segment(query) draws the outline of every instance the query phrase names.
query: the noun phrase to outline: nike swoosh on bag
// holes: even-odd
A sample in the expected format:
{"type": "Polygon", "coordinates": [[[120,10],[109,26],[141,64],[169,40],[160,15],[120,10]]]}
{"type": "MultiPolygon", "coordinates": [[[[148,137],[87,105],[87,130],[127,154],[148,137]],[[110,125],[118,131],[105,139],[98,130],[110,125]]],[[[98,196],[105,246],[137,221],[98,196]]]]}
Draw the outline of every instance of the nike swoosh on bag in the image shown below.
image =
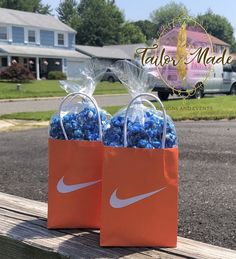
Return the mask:
{"type": "Polygon", "coordinates": [[[111,207],[116,208],[122,208],[130,205],[142,200],[151,196],[165,189],[167,187],[164,187],[157,190],[147,193],[131,197],[132,198],[122,199],[118,198],[117,195],[117,189],[113,192],[110,198],[110,203],[111,207]]]}
{"type": "Polygon", "coordinates": [[[102,181],[100,180],[94,181],[77,184],[71,185],[66,185],[64,182],[64,175],[58,182],[57,187],[57,191],[60,193],[67,193],[74,192],[74,191],[82,189],[87,187],[98,183],[102,181]]]}

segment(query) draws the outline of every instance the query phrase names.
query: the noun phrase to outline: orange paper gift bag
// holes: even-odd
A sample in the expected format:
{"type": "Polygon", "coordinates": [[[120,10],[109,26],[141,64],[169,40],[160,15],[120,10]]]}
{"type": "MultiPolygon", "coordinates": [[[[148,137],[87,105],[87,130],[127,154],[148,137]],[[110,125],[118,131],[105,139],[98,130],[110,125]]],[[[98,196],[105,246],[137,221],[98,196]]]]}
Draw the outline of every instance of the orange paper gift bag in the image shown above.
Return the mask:
{"type": "MultiPolygon", "coordinates": [[[[48,189],[48,228],[100,228],[101,193],[101,180],[103,149],[103,145],[101,141],[60,140],[49,139],[48,143],[49,151],[49,166],[48,189]]],[[[64,101],[74,96],[81,95],[89,98],[95,106],[99,115],[97,104],[93,98],[81,93],[74,93],[67,96],[62,103],[60,107],[60,119],[61,117],[61,108],[64,101]]],[[[102,129],[100,116],[98,116],[100,139],[102,138],[102,129]]],[[[61,119],[61,126],[66,139],[68,139],[61,119]]]]}
{"type": "MultiPolygon", "coordinates": [[[[177,239],[177,222],[178,200],[178,148],[165,148],[166,118],[165,112],[163,107],[164,122],[162,142],[162,149],[154,149],[126,148],[127,144],[126,127],[128,110],[132,103],[136,99],[135,97],[128,107],[126,113],[124,129],[124,147],[104,147],[104,154],[102,183],[102,206],[101,223],[100,246],[148,246],[175,247],[177,239]]],[[[162,104],[154,95],[148,95],[155,98],[162,104]]],[[[141,94],[139,97],[147,94],[141,94]]]]}

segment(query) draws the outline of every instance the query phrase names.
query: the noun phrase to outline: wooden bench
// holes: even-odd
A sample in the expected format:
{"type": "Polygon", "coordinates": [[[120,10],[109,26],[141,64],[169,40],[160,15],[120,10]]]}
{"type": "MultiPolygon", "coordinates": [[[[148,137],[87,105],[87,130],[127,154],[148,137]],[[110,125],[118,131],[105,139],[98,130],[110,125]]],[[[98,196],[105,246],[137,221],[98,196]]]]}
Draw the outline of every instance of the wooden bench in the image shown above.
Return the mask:
{"type": "Polygon", "coordinates": [[[38,259],[71,258],[117,258],[121,257],[128,258],[154,258],[169,259],[188,258],[211,259],[215,258],[230,259],[236,258],[236,251],[231,250],[180,237],[178,237],[178,245],[176,249],[152,248],[103,248],[99,247],[99,231],[91,230],[48,230],[46,226],[46,220],[47,204],[42,202],[34,201],[0,192],[0,259],[8,258],[15,259],[38,259]]]}

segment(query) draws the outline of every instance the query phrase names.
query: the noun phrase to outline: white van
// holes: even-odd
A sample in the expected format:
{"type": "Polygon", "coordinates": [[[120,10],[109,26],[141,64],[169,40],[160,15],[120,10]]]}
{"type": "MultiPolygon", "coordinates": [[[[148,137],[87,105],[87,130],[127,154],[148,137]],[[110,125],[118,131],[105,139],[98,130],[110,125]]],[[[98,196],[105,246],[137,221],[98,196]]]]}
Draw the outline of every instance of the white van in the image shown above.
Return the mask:
{"type": "Polygon", "coordinates": [[[197,84],[201,85],[200,87],[196,89],[195,97],[199,99],[203,97],[205,93],[206,94],[227,94],[236,95],[236,63],[229,65],[215,64],[207,79],[203,82],[199,81],[197,84]]]}
{"type": "MultiPolygon", "coordinates": [[[[184,96],[186,90],[191,90],[195,85],[196,91],[193,92],[193,96],[198,99],[203,98],[205,94],[227,94],[236,95],[236,60],[232,64],[228,65],[217,64],[213,65],[211,69],[204,68],[204,66],[195,62],[187,65],[187,75],[188,80],[187,85],[191,85],[191,89],[183,85],[182,81],[178,81],[177,70],[172,67],[171,65],[167,65],[165,69],[166,78],[174,85],[176,90],[180,90],[184,96]]],[[[167,100],[170,94],[174,95],[172,89],[167,86],[160,78],[161,77],[156,77],[156,82],[153,86],[153,91],[157,91],[159,97],[163,100],[167,100]]],[[[175,55],[176,47],[167,47],[168,53],[170,55],[175,55]]]]}

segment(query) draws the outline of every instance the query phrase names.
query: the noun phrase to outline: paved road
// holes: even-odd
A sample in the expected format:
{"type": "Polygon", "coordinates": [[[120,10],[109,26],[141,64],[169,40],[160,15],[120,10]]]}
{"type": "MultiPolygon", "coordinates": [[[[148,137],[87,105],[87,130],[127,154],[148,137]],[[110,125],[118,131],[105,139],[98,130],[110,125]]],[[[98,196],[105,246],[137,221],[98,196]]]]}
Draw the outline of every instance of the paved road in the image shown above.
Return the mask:
{"type": "MultiPolygon", "coordinates": [[[[179,200],[179,235],[189,238],[229,248],[236,249],[236,167],[236,121],[220,121],[216,122],[180,122],[176,123],[179,137],[180,161],[179,171],[180,177],[179,200]]],[[[37,200],[47,201],[47,129],[36,129],[32,130],[4,133],[0,133],[0,191],[9,193],[37,200]]]]}
{"type": "MultiPolygon", "coordinates": [[[[5,114],[19,112],[27,112],[44,111],[57,110],[62,99],[62,97],[60,98],[39,98],[35,100],[34,99],[26,100],[28,99],[23,99],[11,101],[4,101],[0,100],[0,115],[5,114]]],[[[96,95],[95,98],[97,100],[99,107],[112,106],[127,105],[130,99],[130,95],[126,94],[121,94],[119,95],[96,95]]],[[[179,97],[174,96],[170,96],[169,99],[178,99],[179,97]]]]}
{"type": "MultiPolygon", "coordinates": [[[[62,99],[63,98],[52,98],[48,99],[44,98],[46,99],[28,100],[22,100],[10,102],[2,102],[0,99],[0,115],[3,114],[13,113],[18,112],[27,112],[42,111],[57,110],[62,99]]],[[[123,94],[119,95],[107,95],[95,96],[99,106],[114,106],[123,105],[127,104],[130,99],[129,95],[127,94],[123,94]]]]}

